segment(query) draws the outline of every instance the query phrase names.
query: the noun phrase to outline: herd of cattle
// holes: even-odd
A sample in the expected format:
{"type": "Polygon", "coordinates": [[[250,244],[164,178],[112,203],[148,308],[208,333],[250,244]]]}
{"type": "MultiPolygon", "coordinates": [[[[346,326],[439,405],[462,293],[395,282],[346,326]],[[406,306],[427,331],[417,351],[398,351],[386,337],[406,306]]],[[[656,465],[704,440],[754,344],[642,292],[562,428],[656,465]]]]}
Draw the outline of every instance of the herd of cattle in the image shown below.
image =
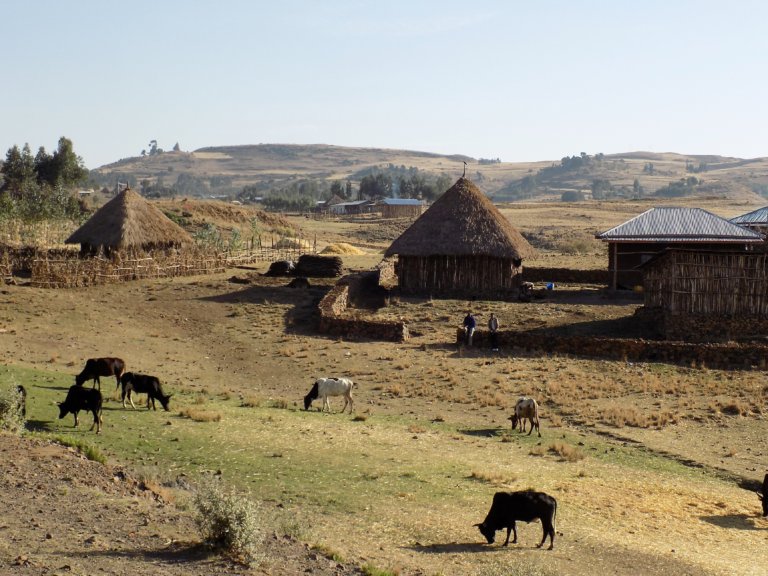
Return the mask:
{"type": "MultiPolygon", "coordinates": [[[[100,377],[115,376],[118,388],[122,387],[122,402],[125,409],[127,399],[135,410],[132,394],[147,394],[147,406],[156,410],[155,401],[159,401],[165,411],[169,410],[170,395],[165,395],[157,377],[125,371],[125,362],[118,357],[88,359],[85,366],[75,379],[75,385],[70,387],[64,401],[58,404],[60,410],[59,419],[63,418],[69,413],[74,414],[75,426],[79,425],[78,416],[80,411],[92,412],[94,420],[93,427],[98,434],[101,428],[103,399],[101,394],[100,377]],[[85,388],[84,383],[93,379],[92,389],[85,388]]],[[[482,523],[475,524],[490,545],[494,543],[496,531],[507,529],[504,547],[509,544],[510,534],[514,535],[512,544],[517,543],[516,522],[541,521],[543,533],[539,548],[550,538],[549,551],[554,545],[557,504],[555,498],[543,492],[528,491],[495,492],[490,509],[482,523]]],[[[345,401],[342,413],[348,408],[351,415],[353,408],[352,392],[356,384],[349,378],[320,378],[315,380],[309,392],[304,398],[304,409],[309,410],[314,400],[322,398],[323,403],[321,411],[330,410],[329,396],[342,396],[345,401]]],[[[534,398],[520,397],[510,417],[512,428],[525,433],[526,421],[530,423],[529,436],[535,428],[541,438],[538,404],[534,398]]],[[[763,516],[768,516],[768,474],[766,474],[761,489],[757,494],[762,503],[763,516]]],[[[22,414],[26,413],[26,391],[23,386],[17,386],[22,414]]]]}
{"type": "Polygon", "coordinates": [[[95,427],[97,433],[101,431],[103,398],[101,392],[100,377],[114,376],[117,383],[116,391],[122,386],[122,404],[125,409],[127,399],[133,408],[136,408],[132,398],[132,394],[147,394],[147,409],[151,407],[156,410],[155,401],[159,401],[165,411],[169,410],[169,402],[171,395],[165,395],[157,377],[125,371],[125,363],[122,359],[114,357],[88,359],[84,368],[75,378],[75,385],[71,386],[64,401],[58,404],[60,412],[59,416],[60,420],[70,413],[74,415],[75,427],[79,426],[79,420],[78,416],[80,411],[91,412],[95,421],[90,430],[95,427]],[[84,387],[84,383],[93,379],[93,386],[89,389],[84,387]]]}

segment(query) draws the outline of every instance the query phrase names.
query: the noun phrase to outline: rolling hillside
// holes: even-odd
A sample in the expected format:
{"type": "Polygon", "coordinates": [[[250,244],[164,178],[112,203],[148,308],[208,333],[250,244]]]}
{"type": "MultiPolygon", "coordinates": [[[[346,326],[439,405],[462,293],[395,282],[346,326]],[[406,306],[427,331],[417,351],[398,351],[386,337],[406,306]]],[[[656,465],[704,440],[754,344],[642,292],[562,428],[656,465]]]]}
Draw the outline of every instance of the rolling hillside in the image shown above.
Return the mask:
{"type": "Polygon", "coordinates": [[[93,178],[102,185],[111,186],[117,181],[130,181],[135,185],[160,182],[168,189],[174,189],[180,194],[195,196],[223,196],[233,198],[247,185],[268,194],[273,189],[301,180],[309,180],[321,183],[320,189],[335,180],[358,182],[370,172],[414,168],[428,176],[448,175],[452,180],[462,175],[466,161],[468,176],[497,201],[559,199],[564,192],[578,193],[589,199],[598,180],[601,194],[606,193],[611,197],[651,197],[666,187],[667,197],[686,196],[723,197],[743,201],[759,201],[759,197],[768,195],[768,158],[744,159],[715,156],[690,156],[674,153],[635,152],[616,154],[582,154],[557,160],[523,163],[487,161],[460,155],[442,155],[417,151],[313,145],[258,144],[258,145],[202,148],[192,152],[170,152],[124,159],[92,171],[93,178]]]}

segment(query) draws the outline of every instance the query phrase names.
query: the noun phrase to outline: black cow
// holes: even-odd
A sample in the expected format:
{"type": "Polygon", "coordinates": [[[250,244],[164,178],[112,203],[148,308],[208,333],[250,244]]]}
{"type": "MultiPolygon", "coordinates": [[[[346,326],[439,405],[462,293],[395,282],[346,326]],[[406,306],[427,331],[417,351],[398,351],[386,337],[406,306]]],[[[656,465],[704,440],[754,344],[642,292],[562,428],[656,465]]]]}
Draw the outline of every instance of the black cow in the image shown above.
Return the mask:
{"type": "Polygon", "coordinates": [[[100,390],[100,376],[115,376],[118,388],[120,384],[120,378],[125,370],[125,364],[122,359],[113,357],[106,357],[104,358],[96,358],[88,359],[84,368],[76,377],[76,385],[82,386],[85,381],[92,379],[94,382],[93,386],[98,385],[100,390]]]}
{"type": "Polygon", "coordinates": [[[78,415],[80,410],[89,411],[93,414],[94,423],[90,429],[91,431],[95,425],[97,434],[100,433],[102,418],[101,416],[103,399],[100,391],[94,388],[90,389],[86,389],[81,386],[75,385],[69,388],[66,398],[63,402],[58,404],[60,411],[59,419],[63,419],[69,412],[74,415],[75,422],[74,427],[79,426],[78,415]]]}
{"type": "Polygon", "coordinates": [[[509,542],[510,532],[514,533],[513,544],[517,542],[516,521],[530,522],[536,519],[540,519],[543,527],[543,539],[536,547],[542,547],[548,535],[550,539],[549,551],[553,549],[557,504],[555,499],[543,492],[527,491],[520,491],[516,492],[499,492],[495,493],[490,511],[482,523],[476,524],[489,544],[493,544],[495,539],[495,531],[507,528],[505,547],[509,542]]]}
{"type": "Polygon", "coordinates": [[[169,400],[172,395],[164,395],[159,379],[157,377],[130,372],[126,372],[121,378],[123,407],[125,407],[126,396],[134,409],[136,408],[132,400],[132,392],[139,393],[144,393],[148,395],[147,404],[148,410],[151,402],[152,408],[156,410],[155,400],[158,400],[167,412],[169,409],[169,400]]]}
{"type": "Polygon", "coordinates": [[[766,474],[763,481],[762,488],[762,492],[756,492],[762,503],[763,513],[764,517],[768,516],[768,474],[766,474]]]}

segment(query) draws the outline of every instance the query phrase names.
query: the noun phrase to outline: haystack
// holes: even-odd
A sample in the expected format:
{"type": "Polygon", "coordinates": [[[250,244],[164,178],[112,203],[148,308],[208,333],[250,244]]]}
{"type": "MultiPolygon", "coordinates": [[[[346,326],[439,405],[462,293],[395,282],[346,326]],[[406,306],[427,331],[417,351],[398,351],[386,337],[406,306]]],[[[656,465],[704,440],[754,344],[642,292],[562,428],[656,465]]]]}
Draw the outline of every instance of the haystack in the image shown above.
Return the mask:
{"type": "Polygon", "coordinates": [[[384,256],[397,256],[396,272],[399,279],[398,284],[402,292],[439,296],[495,297],[516,294],[521,281],[522,261],[536,256],[535,250],[477,187],[466,178],[461,178],[391,244],[384,256]]]}
{"type": "Polygon", "coordinates": [[[366,253],[365,251],[347,243],[341,242],[337,243],[328,244],[324,249],[320,251],[320,254],[328,254],[351,255],[362,255],[366,253]]]}
{"type": "Polygon", "coordinates": [[[194,242],[187,232],[171,220],[161,211],[137,193],[126,188],[92,215],[88,220],[64,242],[71,244],[81,244],[81,252],[91,253],[103,248],[104,252],[141,250],[146,251],[174,248],[194,242]]]}
{"type": "Polygon", "coordinates": [[[334,277],[341,276],[343,271],[343,262],[341,258],[337,256],[322,256],[305,254],[300,257],[296,265],[295,273],[297,276],[314,277],[334,277]]]}

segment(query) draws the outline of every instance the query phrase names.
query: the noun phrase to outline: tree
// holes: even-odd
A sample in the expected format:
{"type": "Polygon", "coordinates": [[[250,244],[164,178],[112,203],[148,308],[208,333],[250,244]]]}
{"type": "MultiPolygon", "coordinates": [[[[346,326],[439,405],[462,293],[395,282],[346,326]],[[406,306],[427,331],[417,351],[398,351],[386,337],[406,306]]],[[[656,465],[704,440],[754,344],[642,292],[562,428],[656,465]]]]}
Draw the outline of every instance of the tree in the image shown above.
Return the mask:
{"type": "Polygon", "coordinates": [[[175,152],[179,152],[180,151],[180,147],[178,142],[177,141],[173,148],[174,153],[175,152]]]}
{"type": "Polygon", "coordinates": [[[330,193],[331,197],[333,196],[344,197],[344,190],[341,181],[336,180],[331,183],[330,189],[330,193]]]}
{"type": "Polygon", "coordinates": [[[612,195],[614,191],[613,186],[609,180],[605,179],[594,179],[591,185],[592,198],[597,200],[601,199],[605,199],[612,195]]]}
{"type": "Polygon", "coordinates": [[[344,198],[349,199],[351,198],[353,193],[352,186],[352,182],[348,179],[346,182],[344,198]]]}
{"type": "Polygon", "coordinates": [[[34,158],[32,157],[29,145],[25,144],[22,151],[15,145],[7,151],[6,158],[0,171],[3,175],[4,181],[0,191],[8,191],[12,196],[19,197],[26,185],[36,180],[34,158]]]}

